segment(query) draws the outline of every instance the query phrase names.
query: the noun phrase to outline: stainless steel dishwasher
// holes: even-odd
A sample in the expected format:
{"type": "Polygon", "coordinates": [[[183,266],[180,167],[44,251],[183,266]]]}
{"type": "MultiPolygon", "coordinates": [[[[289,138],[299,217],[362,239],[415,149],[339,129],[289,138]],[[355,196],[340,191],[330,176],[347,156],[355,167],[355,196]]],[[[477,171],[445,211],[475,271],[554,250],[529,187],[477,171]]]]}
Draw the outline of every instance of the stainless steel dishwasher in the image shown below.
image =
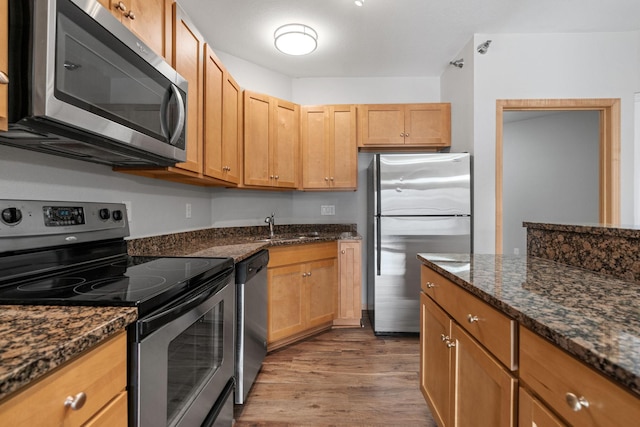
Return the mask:
{"type": "Polygon", "coordinates": [[[236,264],[237,302],[236,357],[235,375],[236,379],[235,404],[243,404],[252,385],[260,369],[267,352],[267,266],[269,259],[269,254],[267,250],[263,250],[236,264]]]}

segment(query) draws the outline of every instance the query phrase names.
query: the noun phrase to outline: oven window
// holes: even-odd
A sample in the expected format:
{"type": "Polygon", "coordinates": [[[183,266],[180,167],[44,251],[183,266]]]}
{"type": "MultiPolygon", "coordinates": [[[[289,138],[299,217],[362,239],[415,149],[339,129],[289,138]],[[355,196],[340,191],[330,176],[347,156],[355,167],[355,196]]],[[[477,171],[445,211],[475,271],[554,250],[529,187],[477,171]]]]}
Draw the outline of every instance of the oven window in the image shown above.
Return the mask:
{"type": "Polygon", "coordinates": [[[209,381],[221,365],[223,360],[223,328],[224,300],[201,317],[174,339],[171,342],[168,348],[167,421],[167,426],[188,407],[199,392],[209,381]]]}

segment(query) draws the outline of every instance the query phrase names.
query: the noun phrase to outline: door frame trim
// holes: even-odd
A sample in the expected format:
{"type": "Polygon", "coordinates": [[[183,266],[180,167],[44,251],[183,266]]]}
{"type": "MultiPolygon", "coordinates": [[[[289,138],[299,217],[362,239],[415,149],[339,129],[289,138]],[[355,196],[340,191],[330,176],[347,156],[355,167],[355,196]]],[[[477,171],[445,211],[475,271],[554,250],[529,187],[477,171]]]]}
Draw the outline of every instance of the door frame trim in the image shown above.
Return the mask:
{"type": "Polygon", "coordinates": [[[496,149],[495,192],[496,198],[495,253],[501,254],[503,250],[503,134],[503,112],[508,111],[599,111],[599,221],[603,224],[619,225],[620,221],[620,112],[620,98],[605,99],[508,99],[496,100],[496,149]]]}

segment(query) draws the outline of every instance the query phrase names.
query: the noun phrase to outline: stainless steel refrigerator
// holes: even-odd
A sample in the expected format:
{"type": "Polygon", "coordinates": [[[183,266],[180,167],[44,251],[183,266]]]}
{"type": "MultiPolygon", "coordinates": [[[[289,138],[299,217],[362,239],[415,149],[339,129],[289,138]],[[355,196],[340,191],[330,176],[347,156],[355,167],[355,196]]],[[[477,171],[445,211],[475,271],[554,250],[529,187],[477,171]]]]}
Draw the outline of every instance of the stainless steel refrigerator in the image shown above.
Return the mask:
{"type": "Polygon", "coordinates": [[[413,154],[376,154],[368,170],[368,218],[367,249],[368,254],[367,307],[375,334],[406,333],[419,333],[420,264],[416,257],[417,253],[471,253],[471,156],[466,153],[413,154]]]}

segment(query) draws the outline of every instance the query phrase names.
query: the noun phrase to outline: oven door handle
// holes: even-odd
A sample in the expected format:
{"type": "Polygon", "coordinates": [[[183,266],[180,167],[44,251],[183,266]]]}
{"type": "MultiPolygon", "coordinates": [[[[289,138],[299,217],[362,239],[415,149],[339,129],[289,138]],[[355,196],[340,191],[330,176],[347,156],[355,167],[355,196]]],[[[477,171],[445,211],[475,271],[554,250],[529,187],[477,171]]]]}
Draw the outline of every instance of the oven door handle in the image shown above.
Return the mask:
{"type": "Polygon", "coordinates": [[[228,275],[208,285],[206,290],[199,292],[185,301],[173,306],[170,306],[160,310],[157,314],[153,314],[141,319],[137,322],[138,334],[138,339],[143,338],[168,323],[193,309],[201,304],[222,289],[228,280],[228,275]]]}

